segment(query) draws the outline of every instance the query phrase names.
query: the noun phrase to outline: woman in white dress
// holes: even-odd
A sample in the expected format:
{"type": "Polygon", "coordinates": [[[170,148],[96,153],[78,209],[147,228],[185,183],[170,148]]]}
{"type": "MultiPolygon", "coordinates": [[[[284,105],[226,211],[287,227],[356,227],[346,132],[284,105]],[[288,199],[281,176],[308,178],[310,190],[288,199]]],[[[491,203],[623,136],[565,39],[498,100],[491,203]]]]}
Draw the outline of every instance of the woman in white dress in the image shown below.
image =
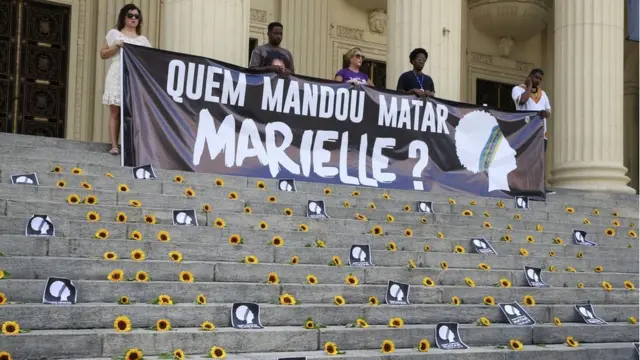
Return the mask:
{"type": "Polygon", "coordinates": [[[102,104],[110,106],[110,117],[109,130],[111,146],[110,154],[115,155],[119,155],[118,141],[119,137],[121,95],[120,50],[125,43],[151,47],[149,40],[141,34],[141,28],[143,21],[141,10],[135,4],[128,4],[121,8],[118,18],[116,28],[109,31],[106,36],[106,42],[100,51],[101,58],[105,60],[111,59],[111,63],[105,81],[105,88],[102,100],[102,104]]]}

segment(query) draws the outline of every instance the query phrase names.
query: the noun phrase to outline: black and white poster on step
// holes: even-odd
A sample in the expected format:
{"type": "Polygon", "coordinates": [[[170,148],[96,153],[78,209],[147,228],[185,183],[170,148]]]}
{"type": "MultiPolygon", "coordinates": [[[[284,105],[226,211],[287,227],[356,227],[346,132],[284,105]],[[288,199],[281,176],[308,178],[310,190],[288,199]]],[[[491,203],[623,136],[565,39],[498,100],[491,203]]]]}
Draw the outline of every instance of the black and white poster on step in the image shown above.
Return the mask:
{"type": "Polygon", "coordinates": [[[409,296],[410,286],[409,284],[397,282],[389,280],[385,296],[385,303],[391,305],[409,305],[409,296]]]}
{"type": "Polygon", "coordinates": [[[529,197],[527,196],[516,196],[514,200],[515,200],[515,208],[517,209],[526,210],[530,210],[529,203],[529,197]]]}
{"type": "Polygon", "coordinates": [[[633,344],[635,349],[636,349],[637,353],[640,354],[640,343],[635,343],[633,344]]]}
{"type": "Polygon", "coordinates": [[[498,255],[497,251],[493,248],[491,244],[487,239],[483,237],[484,238],[472,238],[471,241],[471,245],[475,253],[484,254],[491,254],[498,255]]]}
{"type": "Polygon", "coordinates": [[[417,206],[418,212],[431,214],[435,214],[434,213],[433,203],[430,201],[418,201],[417,206]]]}
{"type": "Polygon", "coordinates": [[[590,246],[594,247],[598,245],[594,242],[587,239],[587,237],[588,233],[586,231],[582,230],[578,230],[574,229],[573,232],[573,239],[575,244],[578,245],[590,246]]]}
{"type": "Polygon", "coordinates": [[[329,218],[328,213],[327,215],[325,203],[323,200],[310,200],[308,201],[307,210],[307,217],[312,218],[329,218]]]}
{"type": "Polygon", "coordinates": [[[535,325],[536,323],[535,319],[519,304],[516,301],[511,303],[498,303],[500,309],[511,325],[535,325]]]}
{"type": "Polygon", "coordinates": [[[446,350],[461,350],[468,349],[468,346],[463,342],[459,333],[459,323],[437,323],[435,330],[435,338],[436,346],[441,349],[446,350]]]}
{"type": "Polygon", "coordinates": [[[541,287],[539,288],[547,287],[551,287],[545,283],[541,276],[542,269],[534,267],[524,266],[525,278],[529,286],[534,287],[541,287]]]}
{"type": "Polygon", "coordinates": [[[77,289],[71,280],[66,278],[48,277],[46,285],[43,294],[43,304],[48,304],[65,305],[76,304],[77,300],[77,289]]]}
{"type": "Polygon", "coordinates": [[[28,220],[25,229],[25,236],[50,237],[55,237],[55,227],[51,219],[48,215],[32,215],[28,220]]]}
{"type": "Polygon", "coordinates": [[[238,329],[259,329],[263,328],[260,318],[260,308],[259,304],[253,303],[234,303],[231,310],[231,317],[232,327],[238,329]]]}
{"type": "Polygon", "coordinates": [[[603,319],[599,318],[596,314],[592,304],[583,304],[579,305],[575,305],[574,307],[583,320],[586,324],[599,325],[603,325],[608,324],[603,319]]]}
{"type": "Polygon", "coordinates": [[[355,267],[368,267],[373,266],[371,256],[370,245],[352,245],[349,251],[349,265],[355,267]]]}
{"type": "Polygon", "coordinates": [[[15,184],[19,184],[30,185],[39,186],[39,181],[36,173],[34,171],[33,173],[29,173],[21,174],[11,175],[11,183],[15,185],[15,184]]]}
{"type": "Polygon", "coordinates": [[[178,225],[187,226],[198,226],[198,221],[195,209],[184,209],[182,210],[172,210],[172,217],[174,226],[178,225]]]}
{"type": "Polygon", "coordinates": [[[307,360],[307,357],[287,357],[285,358],[279,358],[276,360],[307,360]]]}
{"type": "Polygon", "coordinates": [[[157,179],[157,177],[152,165],[148,164],[149,165],[145,165],[134,167],[132,170],[133,179],[138,180],[153,180],[157,179]]]}
{"type": "Polygon", "coordinates": [[[297,190],[296,186],[295,181],[294,179],[278,179],[278,189],[281,191],[292,192],[296,192],[297,190]]]}

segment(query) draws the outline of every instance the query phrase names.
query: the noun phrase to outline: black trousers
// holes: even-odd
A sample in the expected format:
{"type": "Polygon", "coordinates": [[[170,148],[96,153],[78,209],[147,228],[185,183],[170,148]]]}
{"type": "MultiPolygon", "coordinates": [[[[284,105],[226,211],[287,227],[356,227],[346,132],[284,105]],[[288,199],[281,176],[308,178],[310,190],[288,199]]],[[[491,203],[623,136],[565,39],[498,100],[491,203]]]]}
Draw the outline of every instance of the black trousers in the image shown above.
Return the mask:
{"type": "Polygon", "coordinates": [[[544,150],[545,154],[547,150],[547,143],[548,143],[547,139],[544,139],[544,150]]]}

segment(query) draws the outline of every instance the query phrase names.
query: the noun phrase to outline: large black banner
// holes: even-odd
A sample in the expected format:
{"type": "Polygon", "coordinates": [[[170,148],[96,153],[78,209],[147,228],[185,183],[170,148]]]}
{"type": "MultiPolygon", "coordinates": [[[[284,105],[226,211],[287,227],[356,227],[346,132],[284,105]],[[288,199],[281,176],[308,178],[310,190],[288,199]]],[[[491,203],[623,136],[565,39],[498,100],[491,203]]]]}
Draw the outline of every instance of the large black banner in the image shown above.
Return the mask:
{"type": "Polygon", "coordinates": [[[442,193],[460,193],[504,197],[522,194],[544,199],[543,121],[535,112],[512,113],[434,98],[421,99],[411,95],[364,86],[357,86],[301,76],[282,77],[272,73],[261,73],[206,58],[125,44],[123,51],[123,163],[128,166],[152,164],[158,168],[267,178],[293,178],[297,180],[396,189],[409,189],[442,193]]]}

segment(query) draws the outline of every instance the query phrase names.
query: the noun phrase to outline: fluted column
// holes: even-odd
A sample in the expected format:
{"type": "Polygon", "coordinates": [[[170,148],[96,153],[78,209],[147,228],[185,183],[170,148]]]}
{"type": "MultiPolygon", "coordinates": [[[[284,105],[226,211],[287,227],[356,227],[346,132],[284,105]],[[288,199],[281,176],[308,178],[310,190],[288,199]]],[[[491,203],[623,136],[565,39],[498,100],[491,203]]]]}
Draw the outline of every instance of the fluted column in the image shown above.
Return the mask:
{"type": "Polygon", "coordinates": [[[389,0],[387,3],[388,23],[387,88],[396,89],[397,80],[401,73],[410,70],[409,55],[414,48],[422,47],[428,51],[429,56],[423,72],[431,76],[435,82],[436,95],[441,98],[453,100],[460,100],[461,90],[462,32],[462,0],[389,0]]]}
{"type": "Polygon", "coordinates": [[[161,48],[168,50],[208,57],[241,66],[246,66],[248,55],[250,0],[164,0],[162,12],[161,35],[161,48]]]}
{"type": "Polygon", "coordinates": [[[284,33],[282,45],[293,54],[296,73],[321,78],[333,78],[333,74],[339,69],[330,69],[332,63],[329,48],[329,18],[330,0],[282,0],[281,7],[281,21],[284,27],[284,33]]]}
{"type": "Polygon", "coordinates": [[[623,162],[623,71],[624,7],[623,0],[556,0],[554,4],[555,12],[555,51],[554,82],[555,100],[552,126],[556,141],[551,183],[552,187],[586,190],[632,193],[633,189],[625,185],[629,182],[623,162]]]}

